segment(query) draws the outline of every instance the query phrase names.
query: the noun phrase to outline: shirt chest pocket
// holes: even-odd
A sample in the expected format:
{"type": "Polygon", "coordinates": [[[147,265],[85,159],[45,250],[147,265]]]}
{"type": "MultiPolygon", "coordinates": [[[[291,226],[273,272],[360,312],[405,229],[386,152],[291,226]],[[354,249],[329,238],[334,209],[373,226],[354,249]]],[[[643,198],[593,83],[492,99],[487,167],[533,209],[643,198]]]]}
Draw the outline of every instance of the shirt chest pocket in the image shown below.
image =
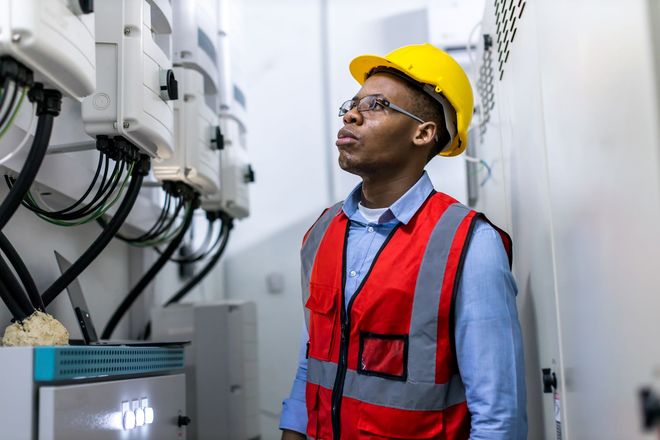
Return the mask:
{"type": "Polygon", "coordinates": [[[310,310],[309,336],[310,342],[308,356],[321,360],[329,361],[338,338],[336,334],[338,323],[337,302],[338,294],[338,289],[331,286],[322,285],[311,283],[310,288],[310,296],[304,306],[310,310]]]}

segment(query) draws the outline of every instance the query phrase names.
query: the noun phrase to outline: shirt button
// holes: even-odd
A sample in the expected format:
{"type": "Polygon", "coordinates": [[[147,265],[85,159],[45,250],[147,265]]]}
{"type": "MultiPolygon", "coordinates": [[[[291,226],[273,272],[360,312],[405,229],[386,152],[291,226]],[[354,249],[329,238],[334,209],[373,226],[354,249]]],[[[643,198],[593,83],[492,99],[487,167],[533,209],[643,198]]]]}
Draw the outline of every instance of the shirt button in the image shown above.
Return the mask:
{"type": "Polygon", "coordinates": [[[371,233],[372,232],[374,232],[374,228],[371,226],[370,225],[367,229],[367,231],[371,233]]]}
{"type": "Polygon", "coordinates": [[[351,270],[353,271],[350,271],[349,275],[351,276],[349,277],[355,277],[357,276],[357,272],[355,270],[351,270]]]}

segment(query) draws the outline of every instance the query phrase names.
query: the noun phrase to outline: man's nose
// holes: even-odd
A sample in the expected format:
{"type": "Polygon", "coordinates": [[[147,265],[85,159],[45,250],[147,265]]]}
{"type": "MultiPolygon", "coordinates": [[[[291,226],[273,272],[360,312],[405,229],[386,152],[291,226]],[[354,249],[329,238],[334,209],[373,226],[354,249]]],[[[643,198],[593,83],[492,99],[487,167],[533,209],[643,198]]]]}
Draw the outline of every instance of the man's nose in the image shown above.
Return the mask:
{"type": "Polygon", "coordinates": [[[354,107],[346,113],[342,118],[345,125],[352,124],[361,125],[363,120],[363,116],[362,115],[356,108],[357,107],[354,107]]]}

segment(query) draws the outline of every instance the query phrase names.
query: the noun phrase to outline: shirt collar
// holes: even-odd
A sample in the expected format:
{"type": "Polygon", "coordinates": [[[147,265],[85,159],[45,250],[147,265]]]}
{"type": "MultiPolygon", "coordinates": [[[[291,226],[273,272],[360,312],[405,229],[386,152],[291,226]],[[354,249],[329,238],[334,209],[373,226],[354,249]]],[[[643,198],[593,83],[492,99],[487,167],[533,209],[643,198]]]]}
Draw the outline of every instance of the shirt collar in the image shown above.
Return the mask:
{"type": "MultiPolygon", "coordinates": [[[[408,223],[434,189],[431,181],[428,175],[425,171],[421,177],[409,190],[390,206],[388,210],[379,218],[379,223],[385,223],[394,219],[404,224],[408,223]]],[[[362,182],[351,191],[345,200],[342,207],[343,211],[349,219],[354,220],[358,219],[364,221],[363,217],[359,214],[358,205],[361,198],[361,194],[362,182]]]]}

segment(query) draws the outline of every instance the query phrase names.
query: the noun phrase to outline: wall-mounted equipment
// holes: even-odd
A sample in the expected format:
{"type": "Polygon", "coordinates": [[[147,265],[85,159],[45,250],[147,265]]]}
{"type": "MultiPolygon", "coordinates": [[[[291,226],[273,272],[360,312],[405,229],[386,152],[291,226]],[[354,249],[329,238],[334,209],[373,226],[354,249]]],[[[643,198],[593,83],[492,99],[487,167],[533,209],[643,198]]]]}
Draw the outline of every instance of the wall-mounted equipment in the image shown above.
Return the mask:
{"type": "Polygon", "coordinates": [[[179,81],[179,87],[182,98],[174,102],[175,130],[175,143],[176,147],[173,154],[170,158],[154,164],[153,168],[155,177],[161,181],[181,181],[187,183],[204,195],[216,193],[219,189],[220,169],[220,149],[223,145],[222,133],[218,124],[218,118],[213,109],[207,106],[204,97],[204,80],[202,74],[195,70],[182,67],[175,67],[174,72],[179,81]]]}
{"type": "Polygon", "coordinates": [[[204,76],[204,89],[208,95],[215,95],[218,91],[218,53],[216,35],[218,31],[217,14],[218,3],[214,0],[187,0],[173,2],[173,60],[174,64],[197,70],[204,76]]]}
{"type": "Polygon", "coordinates": [[[25,65],[34,72],[36,81],[59,90],[65,95],[79,100],[93,92],[96,83],[95,70],[95,27],[93,10],[88,1],[78,0],[6,0],[0,3],[0,55],[8,55],[25,65]]]}
{"type": "Polygon", "coordinates": [[[96,30],[97,87],[93,94],[83,101],[82,116],[86,133],[92,135],[121,136],[137,146],[151,157],[166,158],[171,156],[174,144],[173,126],[174,122],[172,101],[178,98],[177,82],[172,70],[171,52],[172,10],[170,2],[166,0],[95,0],[96,30]]]}
{"type": "Polygon", "coordinates": [[[248,185],[255,181],[255,172],[250,164],[246,148],[246,128],[242,121],[230,113],[220,113],[220,125],[224,140],[224,146],[221,151],[220,162],[221,166],[220,175],[221,183],[219,192],[202,198],[202,208],[209,211],[223,211],[237,219],[249,216],[249,194],[248,185]]]}

